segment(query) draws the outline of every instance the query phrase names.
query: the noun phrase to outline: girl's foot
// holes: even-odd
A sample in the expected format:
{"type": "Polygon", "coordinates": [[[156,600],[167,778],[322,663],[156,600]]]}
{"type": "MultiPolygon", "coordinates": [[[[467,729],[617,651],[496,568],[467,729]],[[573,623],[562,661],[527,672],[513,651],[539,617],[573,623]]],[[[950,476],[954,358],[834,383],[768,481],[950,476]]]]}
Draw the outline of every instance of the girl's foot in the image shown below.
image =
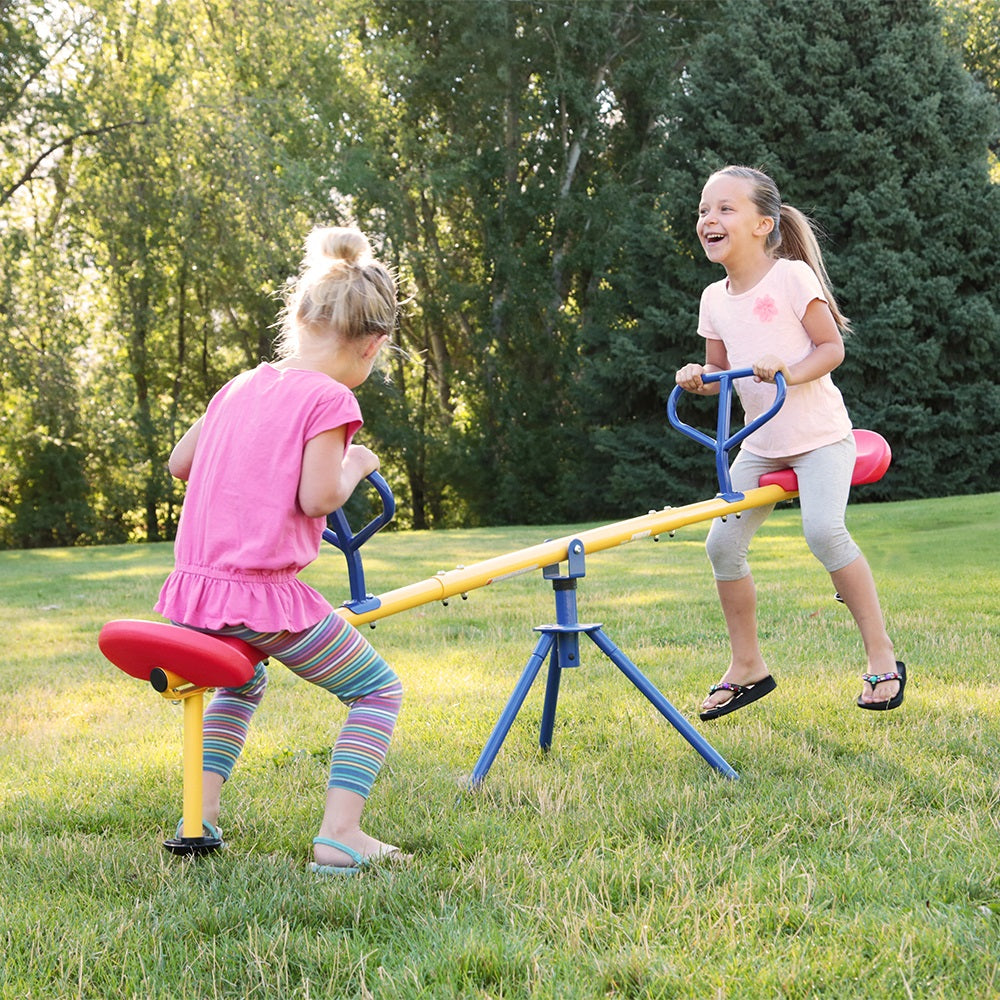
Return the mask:
{"type": "Polygon", "coordinates": [[[859,707],[868,709],[883,710],[893,709],[899,706],[903,700],[906,681],[906,666],[900,661],[895,661],[893,670],[878,674],[862,674],[864,684],[863,691],[856,701],[859,707]]]}
{"type": "Polygon", "coordinates": [[[749,687],[759,682],[766,681],[770,676],[766,666],[762,663],[748,670],[741,670],[730,666],[719,682],[713,688],[702,704],[701,712],[709,712],[719,708],[732,700],[735,693],[724,685],[735,685],[741,687],[749,687]]]}
{"type": "Polygon", "coordinates": [[[866,681],[859,699],[859,703],[868,704],[876,704],[887,703],[897,696],[901,686],[899,676],[899,664],[890,645],[886,653],[880,653],[876,663],[869,659],[868,670],[862,677],[888,677],[884,680],[877,681],[874,685],[866,681]]]}
{"type": "Polygon", "coordinates": [[[719,692],[724,692],[730,697],[717,707],[702,710],[699,717],[705,722],[728,714],[753,703],[773,691],[777,685],[773,678],[770,675],[752,684],[742,685],[730,682],[721,682],[711,688],[709,693],[711,697],[719,692]]]}
{"type": "MultiPolygon", "coordinates": [[[[403,853],[397,846],[382,842],[369,836],[360,830],[357,830],[329,836],[322,833],[318,840],[330,840],[349,848],[366,862],[390,860],[394,862],[407,862],[412,859],[412,855],[403,853]]],[[[313,856],[317,865],[345,867],[357,864],[357,859],[330,844],[314,842],[313,856]]]]}
{"type": "Polygon", "coordinates": [[[866,704],[880,704],[890,702],[899,692],[899,680],[893,679],[880,681],[872,685],[866,681],[859,700],[866,704]]]}

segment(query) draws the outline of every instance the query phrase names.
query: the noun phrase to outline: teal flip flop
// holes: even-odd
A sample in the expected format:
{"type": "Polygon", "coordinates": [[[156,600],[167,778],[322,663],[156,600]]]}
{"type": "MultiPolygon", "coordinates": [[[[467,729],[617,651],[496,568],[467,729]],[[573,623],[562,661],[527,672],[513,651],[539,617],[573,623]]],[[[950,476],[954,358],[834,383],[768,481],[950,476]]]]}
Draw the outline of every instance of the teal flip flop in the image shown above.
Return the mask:
{"type": "Polygon", "coordinates": [[[316,836],[312,843],[331,847],[349,856],[354,863],[350,866],[323,865],[316,862],[309,862],[308,871],[314,874],[325,876],[354,876],[360,874],[362,870],[369,866],[370,862],[354,849],[338,841],[316,836]]]}
{"type": "MultiPolygon", "coordinates": [[[[221,827],[215,827],[207,821],[202,820],[203,837],[221,841],[223,840],[221,827]]],[[[175,838],[179,840],[183,837],[183,831],[184,821],[182,817],[178,822],[175,834],[175,838]]]]}

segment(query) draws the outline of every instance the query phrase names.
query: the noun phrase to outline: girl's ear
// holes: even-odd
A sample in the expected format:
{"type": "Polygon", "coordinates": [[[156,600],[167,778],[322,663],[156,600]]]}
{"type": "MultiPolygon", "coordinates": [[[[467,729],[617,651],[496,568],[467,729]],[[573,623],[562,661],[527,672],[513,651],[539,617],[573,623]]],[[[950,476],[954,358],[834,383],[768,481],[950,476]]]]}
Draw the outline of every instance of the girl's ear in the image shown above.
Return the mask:
{"type": "Polygon", "coordinates": [[[362,353],[363,359],[367,361],[372,359],[376,356],[383,345],[390,337],[386,334],[373,334],[362,353]]]}
{"type": "Polygon", "coordinates": [[[761,217],[755,229],[755,235],[759,235],[766,236],[774,230],[774,219],[770,216],[761,217]]]}

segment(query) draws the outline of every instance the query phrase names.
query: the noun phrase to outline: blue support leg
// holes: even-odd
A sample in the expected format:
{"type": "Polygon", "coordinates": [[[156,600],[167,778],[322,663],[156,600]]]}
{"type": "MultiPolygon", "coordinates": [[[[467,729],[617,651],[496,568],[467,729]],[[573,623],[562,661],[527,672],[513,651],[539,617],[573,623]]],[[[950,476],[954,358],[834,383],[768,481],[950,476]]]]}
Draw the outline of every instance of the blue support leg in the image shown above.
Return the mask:
{"type": "Polygon", "coordinates": [[[543,576],[552,582],[556,602],[557,624],[536,627],[541,635],[516,687],[493,730],[473,770],[469,785],[475,787],[481,783],[492,764],[546,657],[550,656],[550,662],[541,722],[539,742],[543,750],[550,749],[562,671],[580,664],[579,635],[585,633],[662,715],[710,765],[728,778],[737,779],[738,774],[670,703],[606,635],[600,624],[581,624],[578,619],[576,596],[577,580],[585,575],[583,544],[575,538],[568,546],[568,573],[560,575],[558,566],[544,567],[543,576]]]}
{"type": "Polygon", "coordinates": [[[554,648],[551,653],[540,727],[539,744],[542,751],[547,751],[551,748],[554,723],[562,670],[559,653],[560,637],[556,635],[554,648]]]}
{"type": "Polygon", "coordinates": [[[728,778],[736,779],[740,776],[726,761],[674,707],[607,636],[601,628],[588,633],[593,641],[667,720],[709,764],[728,778]]]}
{"type": "Polygon", "coordinates": [[[485,777],[497,754],[543,662],[555,643],[555,637],[550,634],[542,634],[520,677],[510,698],[488,739],[473,770],[469,783],[470,787],[478,786],[485,777]]]}

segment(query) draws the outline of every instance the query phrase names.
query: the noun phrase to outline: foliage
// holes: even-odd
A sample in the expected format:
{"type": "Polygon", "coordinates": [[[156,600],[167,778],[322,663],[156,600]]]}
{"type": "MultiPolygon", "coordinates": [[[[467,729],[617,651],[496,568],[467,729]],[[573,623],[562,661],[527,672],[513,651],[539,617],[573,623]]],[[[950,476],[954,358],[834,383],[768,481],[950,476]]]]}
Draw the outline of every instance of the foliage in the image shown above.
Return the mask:
{"type": "Polygon", "coordinates": [[[390,414],[397,427],[408,411],[418,414],[419,438],[396,431],[413,495],[426,497],[427,513],[413,505],[416,526],[447,518],[450,506],[433,499],[444,481],[462,501],[455,513],[476,524],[567,516],[578,507],[581,470],[592,464],[578,360],[580,327],[591,321],[598,286],[624,228],[616,219],[629,207],[636,185],[635,162],[652,118],[672,90],[689,6],[675,3],[512,3],[490,0],[477,4],[391,2],[374,4],[377,21],[364,40],[365,64],[387,65],[388,108],[359,130],[358,147],[342,173],[344,189],[366,192],[360,203],[383,208],[394,245],[401,247],[416,296],[412,321],[403,325],[404,346],[424,363],[415,385],[405,367],[397,371],[398,405],[390,414]]]}
{"type": "Polygon", "coordinates": [[[827,230],[829,270],[857,329],[839,379],[855,417],[889,436],[898,461],[875,497],[982,491],[996,482],[998,291],[991,272],[1000,218],[986,156],[998,133],[990,6],[969,0],[923,0],[712,1],[413,0],[124,3],[21,0],[0,8],[0,362],[0,546],[172,538],[182,493],[164,472],[168,450],[226,378],[270,355],[279,298],[311,224],[357,222],[399,274],[408,301],[387,374],[361,388],[366,434],[398,496],[400,524],[419,528],[625,515],[714,492],[713,464],[701,448],[667,429],[663,408],[677,367],[700,350],[694,331],[699,291],[713,276],[692,240],[691,209],[706,171],[727,160],[762,161],[827,230]]]}
{"type": "MultiPolygon", "coordinates": [[[[835,375],[857,426],[871,426],[887,436],[896,455],[892,469],[872,495],[900,497],[987,489],[998,473],[1000,391],[991,370],[1000,345],[1000,295],[994,277],[994,248],[1000,241],[1000,189],[987,179],[987,142],[997,129],[997,103],[975,88],[942,39],[935,9],[919,4],[878,0],[821,0],[805,5],[784,0],[750,0],[732,5],[719,33],[695,46],[685,72],[685,94],[663,140],[671,166],[664,183],[663,207],[668,220],[685,220],[676,237],[694,258],[699,256],[690,219],[699,188],[710,171],[730,161],[763,166],[776,180],[785,200],[815,217],[825,232],[826,261],[839,299],[854,323],[845,364],[835,375]]],[[[673,275],[692,299],[716,275],[706,266],[675,270],[673,275]]],[[[683,358],[699,358],[698,338],[687,333],[683,358]]],[[[645,415],[648,439],[659,433],[659,413],[645,415]]],[[[647,357],[662,342],[638,348],[647,357]]]]}
{"type": "MultiPolygon", "coordinates": [[[[944,36],[961,50],[964,67],[995,95],[1000,95],[1000,7],[992,0],[938,0],[945,22],[944,36]]],[[[1000,134],[993,138],[991,147],[995,155],[1000,151],[1000,134]]]]}

